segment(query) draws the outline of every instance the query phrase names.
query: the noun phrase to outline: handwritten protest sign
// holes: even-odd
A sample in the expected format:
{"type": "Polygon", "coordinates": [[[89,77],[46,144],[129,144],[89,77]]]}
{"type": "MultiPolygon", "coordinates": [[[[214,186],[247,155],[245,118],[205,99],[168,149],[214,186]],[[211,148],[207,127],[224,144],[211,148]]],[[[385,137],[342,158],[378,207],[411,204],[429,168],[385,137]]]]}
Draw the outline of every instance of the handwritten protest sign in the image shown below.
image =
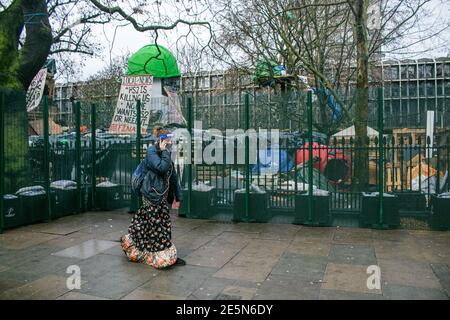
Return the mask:
{"type": "Polygon", "coordinates": [[[176,91],[172,91],[169,87],[164,86],[164,89],[169,99],[169,106],[167,114],[167,124],[172,124],[176,123],[177,124],[186,125],[187,123],[185,119],[182,114],[181,103],[180,98],[177,92],[176,91]]]}
{"type": "Polygon", "coordinates": [[[125,76],[123,77],[120,91],[115,112],[109,130],[112,133],[127,133],[131,134],[136,133],[136,101],[141,100],[141,133],[145,135],[149,121],[151,93],[152,91],[153,79],[153,75],[139,75],[137,76],[125,76]]]}
{"type": "Polygon", "coordinates": [[[42,98],[45,86],[46,79],[47,73],[47,67],[39,71],[33,79],[27,91],[26,98],[27,112],[30,112],[38,107],[42,98]]]}

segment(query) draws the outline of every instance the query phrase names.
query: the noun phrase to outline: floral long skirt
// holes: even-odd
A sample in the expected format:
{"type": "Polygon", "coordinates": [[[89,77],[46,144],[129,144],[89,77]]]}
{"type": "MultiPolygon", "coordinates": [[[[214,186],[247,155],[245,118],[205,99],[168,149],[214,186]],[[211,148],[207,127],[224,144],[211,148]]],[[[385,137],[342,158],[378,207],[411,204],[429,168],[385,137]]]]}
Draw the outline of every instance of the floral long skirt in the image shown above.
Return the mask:
{"type": "Polygon", "coordinates": [[[159,269],[168,267],[174,264],[177,259],[177,251],[175,246],[171,241],[171,224],[169,207],[167,201],[162,201],[159,205],[155,205],[143,198],[143,204],[134,216],[128,229],[128,233],[121,238],[121,246],[130,261],[145,263],[159,269]]]}

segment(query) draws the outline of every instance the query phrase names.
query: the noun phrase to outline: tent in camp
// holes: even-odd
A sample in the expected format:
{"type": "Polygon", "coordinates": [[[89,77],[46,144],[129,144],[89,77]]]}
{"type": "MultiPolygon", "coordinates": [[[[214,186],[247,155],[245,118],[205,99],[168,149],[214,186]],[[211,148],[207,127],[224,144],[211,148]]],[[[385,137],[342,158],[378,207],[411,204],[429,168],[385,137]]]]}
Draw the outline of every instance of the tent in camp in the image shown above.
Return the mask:
{"type": "MultiPolygon", "coordinates": [[[[340,138],[344,137],[345,138],[355,137],[355,127],[353,124],[352,126],[340,131],[333,135],[333,137],[340,138]]],[[[370,138],[378,137],[379,136],[379,132],[376,130],[368,126],[367,127],[367,136],[370,138]]]]}
{"type": "Polygon", "coordinates": [[[268,86],[272,87],[278,83],[287,83],[295,78],[294,76],[287,74],[285,67],[272,60],[260,60],[256,65],[254,71],[252,79],[256,83],[261,86],[268,86]]]}
{"type": "MultiPolygon", "coordinates": [[[[43,135],[44,129],[42,120],[30,120],[28,123],[28,134],[31,135],[43,135]]],[[[52,134],[60,134],[63,132],[62,127],[54,122],[53,119],[49,118],[49,133],[52,134]]]]}
{"type": "Polygon", "coordinates": [[[152,74],[156,78],[160,79],[176,77],[180,77],[180,73],[176,59],[170,51],[161,45],[151,44],[143,47],[131,56],[128,61],[128,75],[141,75],[152,74]]]}

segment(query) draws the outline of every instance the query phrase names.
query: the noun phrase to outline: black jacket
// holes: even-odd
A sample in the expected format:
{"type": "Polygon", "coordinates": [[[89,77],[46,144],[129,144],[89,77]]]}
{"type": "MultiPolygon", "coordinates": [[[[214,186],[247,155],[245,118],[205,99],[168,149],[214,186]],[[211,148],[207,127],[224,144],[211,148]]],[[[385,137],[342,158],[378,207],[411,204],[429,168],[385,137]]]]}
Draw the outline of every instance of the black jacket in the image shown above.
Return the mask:
{"type": "Polygon", "coordinates": [[[166,150],[161,150],[156,146],[151,146],[147,149],[147,153],[144,161],[145,169],[152,172],[147,173],[141,188],[141,192],[143,196],[151,200],[153,194],[151,188],[154,187],[161,192],[167,188],[166,177],[167,172],[171,169],[171,174],[169,180],[169,187],[167,199],[168,203],[172,204],[174,200],[181,201],[183,200],[183,196],[176,171],[169,152],[166,150]]]}

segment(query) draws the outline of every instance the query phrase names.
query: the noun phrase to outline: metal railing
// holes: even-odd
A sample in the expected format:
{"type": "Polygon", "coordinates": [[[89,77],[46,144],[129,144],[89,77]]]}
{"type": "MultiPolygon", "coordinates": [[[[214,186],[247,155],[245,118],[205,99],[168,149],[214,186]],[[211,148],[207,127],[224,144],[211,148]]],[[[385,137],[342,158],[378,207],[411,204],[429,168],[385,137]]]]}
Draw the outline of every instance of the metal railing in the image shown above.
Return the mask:
{"type": "MultiPolygon", "coordinates": [[[[251,158],[250,150],[254,147],[246,135],[244,142],[244,163],[236,163],[235,159],[228,159],[225,152],[227,141],[223,139],[224,164],[186,163],[185,158],[176,164],[186,197],[181,212],[190,218],[196,216],[199,185],[204,184],[213,188],[214,197],[211,212],[206,218],[242,221],[251,221],[255,203],[253,195],[258,188],[267,195],[267,203],[264,208],[270,212],[268,221],[278,221],[295,222],[298,209],[298,195],[306,196],[307,218],[300,223],[314,225],[317,217],[316,195],[322,190],[329,193],[326,199],[329,213],[333,216],[357,216],[362,213],[363,192],[377,192],[377,224],[383,226],[388,218],[383,203],[389,194],[404,193],[424,195],[426,212],[431,210],[431,196],[450,191],[449,175],[450,169],[450,135],[427,137],[400,134],[396,136],[385,133],[383,127],[386,120],[383,114],[383,90],[379,89],[378,96],[370,101],[370,108],[378,117],[377,121],[368,122],[379,131],[363,142],[350,136],[319,138],[313,133],[316,120],[316,104],[310,91],[298,100],[299,106],[305,113],[294,114],[299,118],[297,127],[281,128],[279,147],[272,149],[279,153],[276,172],[265,173],[260,157],[267,157],[267,150],[262,150],[256,140],[256,159],[251,158]],[[361,187],[355,184],[356,155],[366,153],[367,185],[361,187]],[[243,192],[243,202],[241,207],[236,208],[236,198],[239,192],[243,192]]],[[[5,119],[14,100],[9,92],[1,91],[0,124],[1,130],[0,148],[1,206],[0,231],[5,228],[5,209],[3,195],[14,193],[20,188],[38,184],[44,187],[47,195],[46,220],[54,218],[51,183],[60,180],[73,180],[76,186],[76,207],[73,213],[100,209],[98,195],[99,183],[108,181],[119,187],[122,193],[120,206],[136,210],[140,204],[140,199],[132,194],[130,184],[131,174],[144,156],[147,148],[153,142],[149,136],[140,134],[140,101],[136,102],[137,115],[136,119],[137,133],[126,138],[97,132],[98,119],[103,116],[97,112],[96,103],[73,102],[74,122],[71,126],[72,133],[64,137],[50,134],[48,101],[45,97],[42,102],[43,130],[41,137],[27,143],[27,163],[13,164],[14,142],[22,139],[5,132],[5,119]],[[21,174],[18,184],[12,183],[16,174],[21,174]],[[88,127],[88,132],[81,132],[82,125],[88,127]]],[[[245,94],[241,128],[250,130],[253,115],[257,112],[258,101],[245,94]]],[[[198,115],[190,97],[185,97],[184,114],[187,121],[187,130],[192,137],[194,130],[194,115],[198,115]]],[[[193,147],[187,157],[193,159],[193,147]]]]}

